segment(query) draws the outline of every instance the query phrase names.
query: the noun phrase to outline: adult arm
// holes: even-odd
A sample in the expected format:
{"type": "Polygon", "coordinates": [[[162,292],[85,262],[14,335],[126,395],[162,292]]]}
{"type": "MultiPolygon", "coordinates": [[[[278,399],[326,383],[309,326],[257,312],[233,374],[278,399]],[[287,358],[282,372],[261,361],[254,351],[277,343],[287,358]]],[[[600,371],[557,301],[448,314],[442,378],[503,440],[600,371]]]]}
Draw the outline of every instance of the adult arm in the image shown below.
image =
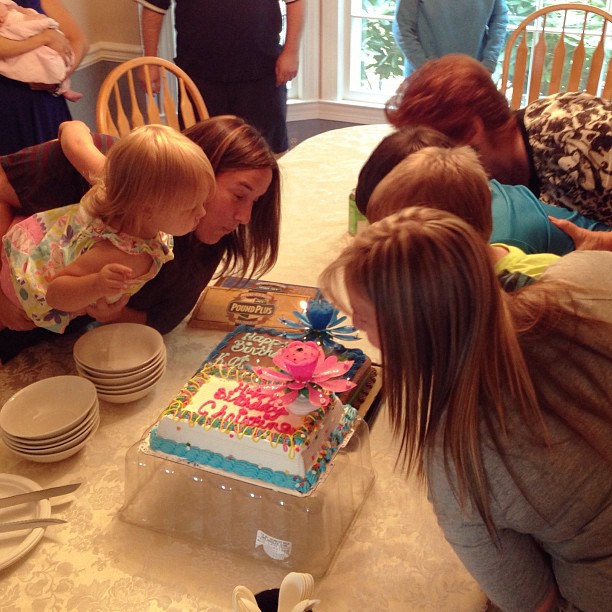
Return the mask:
{"type": "Polygon", "coordinates": [[[532,537],[509,529],[498,529],[500,549],[495,546],[483,522],[475,511],[468,513],[462,510],[445,475],[444,467],[440,466],[434,485],[430,490],[430,496],[440,525],[446,538],[470,573],[495,605],[507,612],[522,612],[526,610],[546,610],[552,593],[557,593],[556,583],[547,557],[532,537]]]}
{"type": "Polygon", "coordinates": [[[418,15],[420,0],[398,0],[396,8],[395,21],[393,25],[393,32],[395,39],[403,54],[413,69],[418,68],[427,61],[427,57],[418,37],[417,27],[418,21],[418,15]]]}
{"type": "Polygon", "coordinates": [[[37,49],[43,46],[48,46],[59,54],[68,66],[71,56],[71,48],[69,40],[60,32],[55,29],[49,28],[40,33],[22,40],[13,40],[0,36],[0,59],[12,58],[37,49]]]}
{"type": "Polygon", "coordinates": [[[286,30],[285,41],[283,49],[276,62],[276,84],[279,86],[293,79],[297,74],[299,66],[299,52],[301,39],[303,31],[305,11],[305,0],[295,0],[286,4],[286,30]]]}
{"type": "Polygon", "coordinates": [[[95,146],[90,129],[85,123],[76,120],[64,122],[59,126],[59,139],[63,153],[75,169],[91,184],[93,179],[101,173],[105,162],[106,156],[95,146]]]}
{"type": "Polygon", "coordinates": [[[495,71],[499,57],[505,45],[507,33],[508,19],[508,10],[506,0],[496,0],[488,23],[487,42],[483,51],[482,64],[492,73],[495,71]]]}
{"type": "Polygon", "coordinates": [[[551,224],[568,235],[573,241],[577,250],[603,250],[612,251],[612,233],[609,227],[607,231],[596,231],[585,229],[576,225],[572,222],[566,219],[560,218],[555,218],[551,216],[550,219],[551,224]]]}
{"type": "Polygon", "coordinates": [[[89,305],[86,309],[86,314],[101,323],[122,322],[130,322],[134,323],[147,324],[147,313],[125,306],[131,297],[125,293],[117,302],[110,304],[103,298],[89,305]]]}
{"type": "Polygon", "coordinates": [[[61,0],[41,0],[41,6],[46,14],[57,21],[62,32],[69,43],[74,56],[74,60],[67,74],[71,74],[78,66],[87,52],[89,47],[88,42],[82,30],[76,21],[62,3],[61,0]]]}
{"type": "MultiPolygon", "coordinates": [[[[144,56],[157,56],[159,40],[165,14],[166,11],[144,2],[139,2],[142,6],[141,17],[141,33],[144,56]]],[[[153,66],[149,66],[149,74],[151,81],[153,91],[159,91],[160,81],[160,76],[159,69],[153,66]]],[[[139,72],[139,78],[144,85],[144,70],[142,67],[139,72]]]]}

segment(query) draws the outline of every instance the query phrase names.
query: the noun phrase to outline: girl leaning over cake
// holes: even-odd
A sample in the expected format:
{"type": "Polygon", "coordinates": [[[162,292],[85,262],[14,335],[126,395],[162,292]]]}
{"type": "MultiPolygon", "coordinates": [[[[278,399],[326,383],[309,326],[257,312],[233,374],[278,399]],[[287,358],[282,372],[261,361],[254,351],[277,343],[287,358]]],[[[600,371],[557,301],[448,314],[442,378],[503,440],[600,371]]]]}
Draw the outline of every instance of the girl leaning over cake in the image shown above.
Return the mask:
{"type": "Polygon", "coordinates": [[[3,238],[0,281],[3,294],[36,325],[61,334],[72,318],[84,312],[90,304],[100,300],[111,303],[126,295],[132,295],[157,274],[163,264],[172,259],[172,234],[179,236],[194,230],[205,213],[204,204],[214,190],[215,184],[211,166],[200,147],[172,128],[156,125],[137,128],[113,147],[95,184],[79,203],[32,215],[12,225],[3,238]]]}
{"type": "Polygon", "coordinates": [[[505,610],[605,610],[612,599],[612,447],[612,281],[609,274],[612,253],[577,251],[554,262],[536,283],[509,295],[501,292],[484,239],[463,221],[448,212],[412,206],[379,221],[360,234],[320,276],[323,293],[353,314],[353,321],[382,352],[384,391],[394,433],[399,440],[401,465],[408,472],[416,472],[427,483],[430,498],[446,538],[495,606],[505,610]]]}
{"type": "MultiPolygon", "coordinates": [[[[206,203],[207,212],[194,231],[174,239],[174,259],[163,266],[158,275],[134,295],[110,306],[102,299],[87,309],[88,314],[73,321],[67,330],[76,332],[95,319],[101,322],[131,321],[149,324],[162,333],[167,333],[179,324],[193,308],[201,292],[216,273],[244,277],[261,276],[274,265],[277,257],[280,220],[280,174],[275,156],[257,130],[236,116],[215,116],[196,124],[184,132],[187,137],[201,147],[209,159],[215,173],[216,190],[206,203]]],[[[0,223],[3,213],[25,215],[73,201],[87,190],[91,176],[104,162],[104,154],[113,147],[113,138],[99,134],[92,134],[83,122],[74,121],[61,124],[60,141],[52,141],[0,158],[0,223]],[[53,177],[61,177],[59,184],[53,177]]],[[[0,294],[0,323],[11,327],[0,332],[0,361],[7,361],[25,348],[50,337],[44,330],[32,329],[30,322],[19,318],[0,294]]]]}

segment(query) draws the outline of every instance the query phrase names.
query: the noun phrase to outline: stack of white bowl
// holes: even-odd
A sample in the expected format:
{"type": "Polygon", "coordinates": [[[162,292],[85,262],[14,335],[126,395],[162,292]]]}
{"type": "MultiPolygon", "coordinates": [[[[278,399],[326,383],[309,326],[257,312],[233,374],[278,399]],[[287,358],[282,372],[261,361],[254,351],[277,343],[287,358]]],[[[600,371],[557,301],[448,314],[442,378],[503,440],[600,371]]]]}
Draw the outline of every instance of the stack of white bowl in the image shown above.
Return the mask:
{"type": "Polygon", "coordinates": [[[92,382],[96,388],[100,399],[115,403],[125,403],[137,400],[148,394],[164,373],[166,365],[166,350],[161,334],[149,326],[133,323],[116,323],[100,326],[88,332],[78,339],[73,348],[73,355],[78,373],[92,382]]]}
{"type": "Polygon", "coordinates": [[[60,461],[69,457],[81,450],[97,429],[100,421],[99,405],[95,386],[89,381],[77,376],[57,376],[38,381],[26,387],[15,394],[5,403],[0,412],[0,436],[8,448],[19,457],[41,463],[48,463],[60,461]]]}

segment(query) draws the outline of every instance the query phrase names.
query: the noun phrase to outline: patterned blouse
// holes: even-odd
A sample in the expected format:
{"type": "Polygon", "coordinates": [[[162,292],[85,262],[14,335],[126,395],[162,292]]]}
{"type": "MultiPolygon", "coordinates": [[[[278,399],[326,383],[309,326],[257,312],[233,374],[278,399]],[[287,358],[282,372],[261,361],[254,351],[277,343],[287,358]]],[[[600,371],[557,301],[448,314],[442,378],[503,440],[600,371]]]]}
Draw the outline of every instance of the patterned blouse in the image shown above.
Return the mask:
{"type": "Polygon", "coordinates": [[[612,224],[612,100],[599,98],[587,93],[564,93],[553,95],[534,101],[516,115],[522,129],[531,163],[532,182],[530,189],[545,202],[571,209],[608,224],[612,224]]]}
{"type": "Polygon", "coordinates": [[[36,325],[61,334],[72,318],[81,313],[69,313],[49,307],[45,299],[48,283],[58,272],[101,241],[108,241],[117,248],[129,254],[148,253],[153,260],[149,272],[133,280],[126,292],[132,295],[157,274],[164,263],[173,259],[172,246],[172,237],[161,232],[153,239],[144,239],[116,231],[97,218],[92,218],[79,203],[36,214],[14,225],[3,239],[4,253],[10,268],[12,287],[21,307],[36,325]]]}

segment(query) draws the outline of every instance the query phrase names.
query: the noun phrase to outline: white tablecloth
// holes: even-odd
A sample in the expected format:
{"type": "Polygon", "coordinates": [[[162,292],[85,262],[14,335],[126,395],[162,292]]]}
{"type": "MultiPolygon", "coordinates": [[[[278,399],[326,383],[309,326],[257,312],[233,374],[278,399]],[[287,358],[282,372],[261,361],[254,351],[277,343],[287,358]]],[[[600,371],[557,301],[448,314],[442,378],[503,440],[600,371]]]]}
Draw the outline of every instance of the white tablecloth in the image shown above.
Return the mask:
{"type": "MultiPolygon", "coordinates": [[[[130,404],[117,405],[101,402],[101,426],[82,452],[58,464],[37,464],[16,458],[0,443],[0,472],[29,477],[44,486],[74,482],[83,482],[72,502],[54,507],[52,515],[68,519],[67,525],[48,528],[42,540],[29,554],[0,572],[0,610],[73,610],[86,611],[197,610],[215,612],[231,609],[231,595],[234,585],[243,584],[255,591],[278,587],[286,571],[126,524],[116,516],[123,502],[125,455],[222,336],[223,332],[188,328],[185,322],[165,337],[168,353],[168,369],[151,395],[130,404]]],[[[320,611],[480,611],[485,599],[442,536],[423,489],[394,470],[397,445],[392,443],[384,409],[371,432],[372,451],[377,471],[377,481],[326,576],[317,581],[315,595],[322,600],[320,611]]],[[[267,279],[315,285],[318,273],[348,239],[348,194],[356,183],[358,171],[374,146],[387,131],[388,126],[360,126],[327,132],[307,140],[281,158],[284,199],[280,261],[267,279]]],[[[0,402],[4,402],[18,389],[41,378],[75,372],[71,352],[75,338],[64,337],[52,344],[31,348],[0,370],[0,402]]],[[[377,354],[364,340],[363,347],[377,360],[377,354]]]]}

